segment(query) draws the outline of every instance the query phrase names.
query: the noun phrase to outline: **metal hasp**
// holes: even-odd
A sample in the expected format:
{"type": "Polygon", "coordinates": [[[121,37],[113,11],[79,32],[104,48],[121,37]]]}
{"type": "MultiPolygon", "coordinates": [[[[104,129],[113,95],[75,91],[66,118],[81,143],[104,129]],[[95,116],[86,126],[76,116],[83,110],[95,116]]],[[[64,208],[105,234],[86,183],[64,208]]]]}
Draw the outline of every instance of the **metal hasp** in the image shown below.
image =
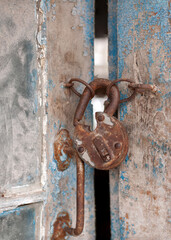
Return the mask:
{"type": "Polygon", "coordinates": [[[121,122],[113,116],[117,109],[120,103],[132,100],[137,93],[142,93],[146,91],[156,92],[157,90],[155,86],[147,84],[135,84],[132,80],[126,79],[120,79],[112,82],[106,79],[96,79],[89,84],[80,79],[71,79],[64,87],[70,87],[74,93],[81,97],[74,116],[75,136],[75,140],[77,151],[73,148],[73,144],[68,132],[66,129],[62,129],[58,134],[54,144],[54,156],[58,163],[58,170],[63,171],[69,166],[70,160],[72,157],[76,157],[77,167],[77,212],[76,227],[71,229],[69,215],[67,212],[62,212],[57,215],[57,218],[54,224],[54,231],[51,240],[64,240],[67,233],[73,236],[77,236],[82,233],[84,226],[84,183],[85,179],[84,172],[84,161],[96,169],[108,170],[118,166],[126,157],[128,149],[128,137],[125,129],[121,122]],[[97,89],[104,88],[108,97],[108,100],[104,112],[96,113],[97,126],[94,131],[90,131],[90,126],[79,123],[82,119],[87,106],[90,101],[94,96],[97,89]],[[127,82],[129,83],[128,87],[134,91],[130,97],[121,100],[119,90],[116,84],[119,82],[127,82]],[[86,87],[82,95],[75,90],[73,81],[83,83],[86,87]],[[67,158],[64,162],[59,159],[64,152],[67,156],[67,158]]]}

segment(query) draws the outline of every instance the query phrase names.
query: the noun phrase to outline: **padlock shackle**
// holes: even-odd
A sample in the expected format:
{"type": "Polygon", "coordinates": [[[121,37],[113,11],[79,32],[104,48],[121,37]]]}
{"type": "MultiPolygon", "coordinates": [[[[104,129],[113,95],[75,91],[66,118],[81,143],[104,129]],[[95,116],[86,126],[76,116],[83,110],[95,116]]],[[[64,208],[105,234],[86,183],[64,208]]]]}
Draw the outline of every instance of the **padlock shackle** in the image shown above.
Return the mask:
{"type": "MultiPolygon", "coordinates": [[[[80,120],[82,120],[83,116],[89,102],[92,98],[92,95],[89,89],[86,87],[82,94],[78,105],[74,116],[74,123],[73,121],[74,126],[78,125],[80,120]]],[[[109,116],[113,116],[117,109],[119,104],[120,99],[120,95],[118,87],[115,85],[113,85],[110,90],[108,95],[106,91],[106,93],[109,99],[110,99],[110,103],[107,107],[104,112],[108,114],[109,116]]],[[[89,84],[94,91],[95,91],[101,88],[105,88],[105,90],[107,90],[107,86],[112,82],[110,80],[101,78],[97,78],[99,79],[95,79],[89,84]]]]}

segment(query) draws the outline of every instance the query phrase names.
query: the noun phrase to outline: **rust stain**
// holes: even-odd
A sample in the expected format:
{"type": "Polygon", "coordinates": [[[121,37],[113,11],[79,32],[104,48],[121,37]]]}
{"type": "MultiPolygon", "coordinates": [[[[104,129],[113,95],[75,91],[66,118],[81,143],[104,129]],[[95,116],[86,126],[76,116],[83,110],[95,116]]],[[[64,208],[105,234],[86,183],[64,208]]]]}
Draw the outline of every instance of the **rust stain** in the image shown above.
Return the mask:
{"type": "Polygon", "coordinates": [[[147,191],[147,195],[149,196],[155,200],[157,199],[157,196],[153,194],[152,193],[151,191],[147,191]]]}
{"type": "MultiPolygon", "coordinates": [[[[169,10],[168,13],[169,11],[169,16],[168,21],[169,19],[169,23],[171,26],[171,15],[169,10]]],[[[171,0],[168,2],[168,7],[170,11],[171,9],[171,0]]],[[[169,31],[169,33],[170,33],[170,32],[169,31]]]]}
{"type": "MultiPolygon", "coordinates": [[[[126,222],[126,231],[130,230],[129,229],[129,224],[127,220],[126,222]]],[[[129,215],[128,217],[128,213],[126,213],[125,217],[128,221],[129,215]]]]}
{"type": "Polygon", "coordinates": [[[137,11],[137,9],[138,11],[137,4],[133,4],[135,10],[137,11]]]}
{"type": "Polygon", "coordinates": [[[51,240],[64,240],[66,236],[66,231],[64,229],[65,227],[69,227],[70,225],[70,221],[69,214],[66,212],[62,212],[58,214],[55,222],[53,226],[54,226],[54,230],[53,234],[51,238],[51,240]]]}
{"type": "Polygon", "coordinates": [[[147,229],[147,227],[141,225],[140,228],[144,233],[147,229]]]}
{"type": "Polygon", "coordinates": [[[64,58],[65,62],[66,62],[72,65],[75,65],[75,56],[73,52],[69,51],[65,53],[64,58]]]}
{"type": "Polygon", "coordinates": [[[155,214],[158,216],[159,216],[159,212],[160,208],[157,206],[155,206],[154,209],[155,214]]]}
{"type": "Polygon", "coordinates": [[[127,221],[126,223],[126,231],[130,230],[129,229],[129,226],[127,221]]]}
{"type": "Polygon", "coordinates": [[[73,150],[69,151],[69,149],[71,149],[73,145],[72,139],[70,138],[69,133],[66,129],[61,129],[57,135],[56,134],[54,145],[54,158],[57,162],[57,166],[59,171],[63,171],[65,170],[69,167],[71,158],[73,157],[73,150]]]}
{"type": "Polygon", "coordinates": [[[155,16],[159,13],[157,12],[151,12],[152,17],[153,16],[155,16]]]}
{"type": "Polygon", "coordinates": [[[157,198],[157,196],[150,191],[148,189],[147,191],[141,190],[140,193],[143,194],[147,195],[148,196],[152,199],[156,200],[157,198]]]}

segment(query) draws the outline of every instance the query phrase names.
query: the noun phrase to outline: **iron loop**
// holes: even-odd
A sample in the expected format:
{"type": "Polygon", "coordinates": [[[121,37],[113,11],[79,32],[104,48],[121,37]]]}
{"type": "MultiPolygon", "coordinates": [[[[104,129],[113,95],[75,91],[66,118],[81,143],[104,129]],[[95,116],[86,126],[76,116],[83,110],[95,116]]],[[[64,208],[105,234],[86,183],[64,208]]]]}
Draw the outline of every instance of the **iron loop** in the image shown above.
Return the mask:
{"type": "Polygon", "coordinates": [[[64,87],[69,88],[70,88],[75,84],[73,83],[66,83],[65,82],[64,87]]]}
{"type": "MultiPolygon", "coordinates": [[[[80,120],[82,120],[82,118],[90,100],[92,99],[91,94],[88,88],[86,88],[81,96],[81,97],[74,115],[74,126],[78,125],[80,120]]],[[[105,108],[105,111],[108,115],[113,116],[118,107],[119,102],[120,98],[120,95],[118,87],[115,84],[111,89],[109,94],[108,96],[110,100],[110,104],[105,108]]],[[[96,79],[94,79],[90,84],[90,85],[94,92],[99,89],[104,88],[106,89],[110,82],[108,79],[98,78],[96,79]]]]}
{"type": "MultiPolygon", "coordinates": [[[[108,86],[106,91],[108,95],[110,91],[112,86],[113,86],[117,83],[120,82],[124,82],[133,83],[135,82],[129,79],[117,79],[113,81],[108,85],[108,86]]],[[[133,92],[131,96],[127,98],[120,100],[119,103],[122,103],[127,101],[131,101],[135,96],[137,92],[137,89],[133,89],[133,92]]]]}
{"type": "MultiPolygon", "coordinates": [[[[93,89],[88,83],[81,79],[77,78],[72,78],[71,80],[70,78],[69,84],[73,83],[74,82],[78,82],[83,84],[84,85],[90,90],[92,97],[93,98],[95,94],[95,91],[93,89]]],[[[71,89],[77,96],[81,97],[82,94],[81,94],[75,89],[73,85],[72,84],[71,89]]]]}

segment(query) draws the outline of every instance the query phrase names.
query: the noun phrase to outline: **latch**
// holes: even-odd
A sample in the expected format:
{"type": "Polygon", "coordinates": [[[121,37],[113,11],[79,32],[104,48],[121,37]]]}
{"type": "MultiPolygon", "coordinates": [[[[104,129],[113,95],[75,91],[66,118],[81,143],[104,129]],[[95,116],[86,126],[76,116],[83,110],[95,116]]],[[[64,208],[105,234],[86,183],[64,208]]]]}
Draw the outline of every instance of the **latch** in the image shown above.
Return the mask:
{"type": "MultiPolygon", "coordinates": [[[[68,213],[59,213],[56,221],[54,225],[54,232],[51,240],[57,240],[64,239],[60,236],[66,236],[66,233],[74,236],[78,236],[82,233],[84,226],[84,162],[97,169],[105,170],[109,170],[118,166],[124,161],[128,151],[128,136],[125,128],[119,120],[113,116],[117,110],[120,103],[130,101],[135,97],[137,93],[141,94],[146,91],[156,92],[157,90],[155,86],[148,84],[137,84],[128,79],[118,79],[112,82],[107,79],[98,78],[100,79],[95,79],[89,84],[80,79],[72,79],[64,86],[71,88],[72,91],[80,97],[80,100],[75,113],[73,124],[75,128],[74,137],[76,148],[73,148],[70,140],[65,143],[65,153],[70,157],[75,156],[77,163],[77,212],[76,227],[71,229],[68,219],[68,213]],[[97,126],[95,130],[91,131],[89,126],[81,123],[85,111],[90,100],[94,97],[96,90],[101,89],[102,87],[105,91],[108,99],[106,103],[104,112],[97,112],[96,115],[97,126]],[[119,82],[128,82],[128,87],[133,90],[132,94],[130,97],[121,100],[119,90],[116,84],[119,82]],[[84,84],[86,87],[82,94],[78,93],[74,86],[74,81],[84,84]]],[[[58,160],[58,154],[54,157],[58,160]]],[[[61,146],[58,142],[57,146],[61,146]]],[[[62,130],[66,133],[67,130],[62,130]]]]}

